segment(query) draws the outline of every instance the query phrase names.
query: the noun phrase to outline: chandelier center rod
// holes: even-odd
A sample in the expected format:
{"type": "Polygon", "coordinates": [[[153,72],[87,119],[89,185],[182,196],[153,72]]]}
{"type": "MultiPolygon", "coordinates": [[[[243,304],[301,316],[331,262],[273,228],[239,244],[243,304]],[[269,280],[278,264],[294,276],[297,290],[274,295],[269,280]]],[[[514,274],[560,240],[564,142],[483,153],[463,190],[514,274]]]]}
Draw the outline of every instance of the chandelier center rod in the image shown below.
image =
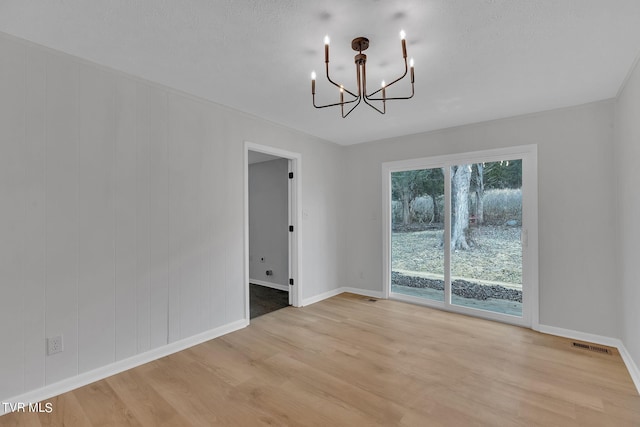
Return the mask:
{"type": "Polygon", "coordinates": [[[352,40],[352,49],[357,52],[359,52],[354,58],[355,63],[358,65],[365,65],[367,56],[361,52],[365,50],[369,47],[369,40],[364,37],[359,37],[352,40]]]}

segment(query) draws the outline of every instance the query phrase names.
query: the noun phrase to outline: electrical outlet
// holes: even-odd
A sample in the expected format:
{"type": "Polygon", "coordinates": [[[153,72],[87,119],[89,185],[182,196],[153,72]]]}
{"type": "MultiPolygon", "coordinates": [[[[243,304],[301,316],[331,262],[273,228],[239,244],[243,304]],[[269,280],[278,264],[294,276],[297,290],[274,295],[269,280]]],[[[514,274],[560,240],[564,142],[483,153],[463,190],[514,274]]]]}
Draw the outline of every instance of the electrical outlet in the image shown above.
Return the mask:
{"type": "Polygon", "coordinates": [[[62,352],[63,350],[63,340],[62,336],[54,336],[56,337],[47,338],[47,355],[51,355],[62,352]]]}

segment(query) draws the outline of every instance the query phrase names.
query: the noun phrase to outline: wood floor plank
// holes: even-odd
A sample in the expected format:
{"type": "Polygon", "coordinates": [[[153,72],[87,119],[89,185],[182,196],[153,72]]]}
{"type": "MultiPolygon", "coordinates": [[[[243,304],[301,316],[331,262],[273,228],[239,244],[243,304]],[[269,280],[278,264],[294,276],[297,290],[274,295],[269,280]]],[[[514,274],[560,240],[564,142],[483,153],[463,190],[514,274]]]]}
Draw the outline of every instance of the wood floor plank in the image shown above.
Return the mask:
{"type": "MultiPolygon", "coordinates": [[[[92,421],[85,413],[74,392],[70,392],[55,397],[45,402],[51,403],[52,412],[49,414],[39,414],[39,420],[41,425],[46,427],[63,426],[75,427],[88,426],[92,426],[92,421]]],[[[0,425],[2,419],[0,417],[0,425]]]]}
{"type": "Polygon", "coordinates": [[[98,426],[118,425],[119,426],[142,426],[136,418],[133,411],[126,401],[112,389],[106,380],[102,380],[72,391],[87,418],[90,420],[91,425],[98,426]]]}
{"type": "Polygon", "coordinates": [[[129,406],[136,419],[143,425],[167,426],[178,425],[188,425],[187,420],[183,417],[172,407],[170,402],[166,401],[147,381],[140,371],[136,370],[130,370],[106,379],[106,381],[123,402],[135,401],[137,404],[129,406]]]}
{"type": "Polygon", "coordinates": [[[522,328],[392,301],[372,299],[351,294],[344,294],[301,309],[288,308],[254,319],[248,327],[51,399],[53,414],[14,413],[0,417],[0,426],[96,426],[100,425],[185,426],[425,426],[640,426],[640,398],[619,354],[601,354],[571,347],[571,341],[522,328]]]}

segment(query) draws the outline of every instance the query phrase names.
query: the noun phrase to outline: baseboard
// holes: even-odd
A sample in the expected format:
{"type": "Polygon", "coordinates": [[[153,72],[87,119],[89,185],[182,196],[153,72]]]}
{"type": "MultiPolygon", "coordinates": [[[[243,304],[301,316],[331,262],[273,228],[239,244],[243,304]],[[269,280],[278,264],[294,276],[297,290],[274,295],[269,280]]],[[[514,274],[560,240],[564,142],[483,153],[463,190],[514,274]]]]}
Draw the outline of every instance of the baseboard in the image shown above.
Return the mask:
{"type": "Polygon", "coordinates": [[[267,287],[284,291],[289,291],[289,285],[284,285],[265,281],[259,280],[249,279],[249,283],[267,287]]]}
{"type": "MultiPolygon", "coordinates": [[[[35,403],[70,391],[108,377],[158,359],[243,328],[249,325],[249,320],[243,319],[228,324],[148,351],[108,365],[46,386],[3,401],[13,403],[21,402],[26,403],[35,403]]],[[[6,414],[5,405],[0,405],[0,416],[6,414]]]]}
{"type": "Polygon", "coordinates": [[[576,340],[588,342],[617,348],[625,365],[638,392],[640,395],[640,371],[637,365],[620,339],[566,329],[544,325],[539,325],[539,332],[576,340]]]}
{"type": "Polygon", "coordinates": [[[344,292],[341,287],[340,288],[325,292],[321,294],[308,298],[302,300],[302,306],[307,306],[313,304],[340,294],[344,292]]]}
{"type": "Polygon", "coordinates": [[[362,289],[360,288],[346,287],[342,287],[303,300],[303,306],[307,306],[346,292],[360,295],[369,297],[380,298],[384,298],[383,292],[362,289]]]}
{"type": "Polygon", "coordinates": [[[368,290],[359,288],[349,287],[344,287],[340,288],[342,292],[346,292],[364,296],[382,299],[384,299],[384,293],[379,291],[368,290]]]}
{"type": "Polygon", "coordinates": [[[573,330],[550,326],[540,324],[538,331],[544,333],[562,337],[582,341],[618,348],[618,346],[622,344],[621,340],[604,336],[577,331],[573,330]]]}
{"type": "Polygon", "coordinates": [[[640,394],[640,370],[639,368],[622,342],[618,349],[623,360],[629,372],[639,394],[640,394]]]}

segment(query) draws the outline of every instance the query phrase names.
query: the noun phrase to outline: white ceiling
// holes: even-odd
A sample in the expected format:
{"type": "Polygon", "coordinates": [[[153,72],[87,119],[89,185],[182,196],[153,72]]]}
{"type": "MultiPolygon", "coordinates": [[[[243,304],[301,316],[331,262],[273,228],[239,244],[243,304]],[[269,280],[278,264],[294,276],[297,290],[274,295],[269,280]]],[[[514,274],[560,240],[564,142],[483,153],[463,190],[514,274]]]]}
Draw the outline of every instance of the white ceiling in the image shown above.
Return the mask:
{"type": "Polygon", "coordinates": [[[590,102],[615,97],[640,49],[640,0],[331,0],[315,1],[275,0],[132,0],[0,0],[0,31],[223,104],[340,144],[351,144],[590,102]],[[416,61],[416,94],[414,100],[389,102],[384,117],[362,104],[345,120],[336,109],[315,110],[311,104],[310,71],[318,71],[318,102],[338,101],[337,89],[328,86],[323,77],[324,60],[323,39],[326,33],[331,37],[332,77],[352,89],[355,79],[351,41],[356,36],[366,36],[372,41],[368,53],[368,78],[376,87],[382,79],[389,81],[402,71],[399,29],[407,32],[408,52],[416,61]]]}

